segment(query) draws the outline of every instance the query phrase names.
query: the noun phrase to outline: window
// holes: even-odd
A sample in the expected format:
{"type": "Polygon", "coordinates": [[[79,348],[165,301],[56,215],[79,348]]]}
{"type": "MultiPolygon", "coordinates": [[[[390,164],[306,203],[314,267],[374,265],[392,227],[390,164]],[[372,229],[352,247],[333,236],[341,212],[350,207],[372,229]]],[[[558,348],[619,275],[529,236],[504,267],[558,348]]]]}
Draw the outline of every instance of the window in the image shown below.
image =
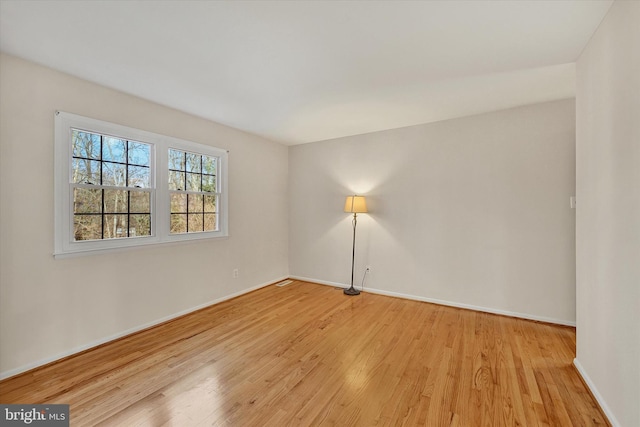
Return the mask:
{"type": "Polygon", "coordinates": [[[216,209],[218,196],[216,182],[217,158],[173,149],[169,149],[169,182],[171,214],[170,227],[170,233],[188,233],[217,230],[217,222],[216,209]]]}
{"type": "Polygon", "coordinates": [[[72,171],[71,186],[73,194],[73,240],[78,241],[130,237],[151,236],[151,202],[152,198],[150,161],[152,145],[75,129],[71,129],[72,157],[72,171]]]}
{"type": "Polygon", "coordinates": [[[227,236],[227,195],[225,191],[227,152],[217,148],[113,124],[67,113],[56,112],[55,207],[55,255],[59,256],[151,244],[216,237],[227,236]]]}

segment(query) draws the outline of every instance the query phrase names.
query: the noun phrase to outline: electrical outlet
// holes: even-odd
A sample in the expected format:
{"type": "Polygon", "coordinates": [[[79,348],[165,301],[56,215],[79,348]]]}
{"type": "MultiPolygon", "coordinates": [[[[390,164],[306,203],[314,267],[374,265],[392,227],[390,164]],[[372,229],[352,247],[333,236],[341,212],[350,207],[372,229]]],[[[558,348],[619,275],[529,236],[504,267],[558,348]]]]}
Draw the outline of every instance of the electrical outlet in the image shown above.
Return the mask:
{"type": "Polygon", "coordinates": [[[239,274],[239,270],[238,269],[234,269],[232,272],[232,277],[234,278],[238,278],[239,274]]]}

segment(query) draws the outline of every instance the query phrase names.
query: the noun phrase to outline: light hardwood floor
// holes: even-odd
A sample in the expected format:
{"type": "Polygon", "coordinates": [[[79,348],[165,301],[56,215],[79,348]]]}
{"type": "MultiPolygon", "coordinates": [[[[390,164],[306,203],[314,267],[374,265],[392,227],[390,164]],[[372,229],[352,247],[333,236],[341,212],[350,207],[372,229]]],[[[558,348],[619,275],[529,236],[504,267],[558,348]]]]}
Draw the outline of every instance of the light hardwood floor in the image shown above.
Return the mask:
{"type": "Polygon", "coordinates": [[[303,426],[335,425],[340,426],[582,426],[609,425],[571,364],[575,351],[575,329],[373,294],[350,297],[331,287],[296,281],[285,287],[270,286],[0,383],[0,403],[69,403],[72,426],[106,425],[123,426],[303,426]]]}

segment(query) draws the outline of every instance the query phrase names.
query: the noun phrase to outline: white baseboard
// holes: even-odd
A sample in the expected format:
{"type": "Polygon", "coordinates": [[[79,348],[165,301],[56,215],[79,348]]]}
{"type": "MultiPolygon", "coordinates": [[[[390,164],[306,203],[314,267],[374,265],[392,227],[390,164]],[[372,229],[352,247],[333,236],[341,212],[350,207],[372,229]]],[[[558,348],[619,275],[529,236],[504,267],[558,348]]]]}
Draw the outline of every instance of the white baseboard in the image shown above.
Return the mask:
{"type": "MultiPolygon", "coordinates": [[[[246,289],[199,305],[133,328],[91,342],[64,352],[0,373],[0,380],[13,376],[103,344],[143,330],[184,315],[221,302],[234,298],[288,278],[337,287],[346,288],[348,284],[290,275],[280,277],[264,283],[246,289]]],[[[570,322],[562,320],[496,309],[441,300],[365,287],[365,292],[420,301],[496,314],[569,326],[575,326],[575,322],[570,322]]],[[[581,369],[576,365],[577,370],[582,373],[581,369]]],[[[588,385],[587,377],[583,375],[588,385]]],[[[595,396],[599,396],[593,390],[595,396]]]]}
{"type": "Polygon", "coordinates": [[[576,357],[575,359],[574,357],[573,364],[585,383],[588,387],[602,410],[607,418],[612,427],[621,427],[620,423],[619,423],[611,410],[606,403],[604,399],[598,391],[595,385],[586,372],[581,364],[576,357]]]}
{"type": "MultiPolygon", "coordinates": [[[[575,322],[547,317],[492,308],[461,303],[401,293],[365,287],[364,291],[376,294],[432,303],[442,305],[473,310],[477,311],[514,317],[566,326],[576,327],[575,322]]],[[[335,286],[344,288],[350,286],[346,284],[321,280],[297,276],[289,276],[290,278],[324,285],[335,286]]]]}
{"type": "Polygon", "coordinates": [[[170,315],[139,326],[122,331],[116,334],[99,339],[72,349],[38,361],[27,364],[17,368],[6,371],[0,373],[0,380],[14,376],[27,371],[75,354],[98,346],[123,337],[149,328],[176,318],[224,301],[234,298],[280,281],[285,279],[289,276],[283,276],[269,281],[243,290],[199,305],[170,315]]]}
{"type": "Polygon", "coordinates": [[[304,281],[312,283],[331,286],[336,287],[344,288],[348,288],[349,286],[350,285],[346,284],[321,280],[299,276],[294,276],[290,275],[289,277],[290,279],[304,281]]]}

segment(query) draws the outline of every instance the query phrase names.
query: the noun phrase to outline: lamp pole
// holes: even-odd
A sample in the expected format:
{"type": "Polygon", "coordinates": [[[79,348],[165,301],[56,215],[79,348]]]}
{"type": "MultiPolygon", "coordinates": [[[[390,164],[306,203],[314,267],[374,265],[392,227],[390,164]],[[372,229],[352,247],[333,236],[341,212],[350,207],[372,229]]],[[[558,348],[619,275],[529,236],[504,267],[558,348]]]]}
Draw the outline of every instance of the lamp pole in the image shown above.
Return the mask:
{"type": "Polygon", "coordinates": [[[355,250],[356,234],[357,218],[357,214],[358,213],[354,212],[352,221],[353,227],[353,232],[352,255],[352,265],[351,280],[351,284],[350,288],[344,290],[344,294],[354,296],[360,294],[360,291],[354,288],[354,278],[355,256],[355,250]]]}

